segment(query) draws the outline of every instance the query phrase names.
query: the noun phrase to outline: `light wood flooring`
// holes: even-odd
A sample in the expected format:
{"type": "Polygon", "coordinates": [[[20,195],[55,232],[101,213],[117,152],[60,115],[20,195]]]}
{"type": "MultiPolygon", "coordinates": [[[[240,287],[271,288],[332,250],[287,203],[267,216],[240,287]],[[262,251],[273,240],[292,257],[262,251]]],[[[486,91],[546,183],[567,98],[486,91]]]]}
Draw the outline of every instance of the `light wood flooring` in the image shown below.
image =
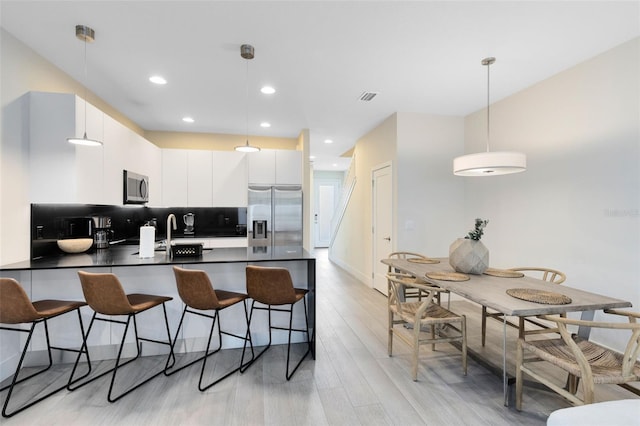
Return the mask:
{"type": "MultiPolygon", "coordinates": [[[[396,338],[394,342],[394,357],[387,356],[386,297],[367,287],[328,261],[326,249],[317,253],[317,313],[316,360],[307,359],[289,382],[284,379],[285,346],[274,346],[243,374],[237,373],[205,392],[197,391],[200,363],[169,377],[160,376],[114,404],[107,402],[108,378],[102,378],[73,392],[63,391],[9,419],[0,419],[2,425],[263,425],[544,425],[549,413],[570,404],[553,392],[525,386],[523,412],[504,406],[501,379],[470,358],[468,376],[462,376],[460,352],[449,344],[438,345],[433,353],[428,345],[422,347],[418,382],[411,381],[409,348],[396,338]]],[[[469,348],[479,351],[497,364],[501,364],[502,326],[498,321],[489,321],[488,342],[484,350],[480,345],[480,308],[466,301],[456,300],[451,303],[451,310],[467,315],[469,348]]],[[[212,357],[205,376],[210,377],[231,366],[239,359],[239,350],[222,350],[212,357]]],[[[125,371],[125,382],[162,365],[163,360],[156,357],[145,357],[125,371]]],[[[69,366],[57,366],[54,370],[16,394],[16,403],[44,384],[51,383],[69,366]]],[[[615,386],[597,386],[596,400],[638,398],[633,394],[615,386]]],[[[509,330],[509,343],[515,345],[515,331],[509,330]]],[[[0,393],[3,403],[7,392],[0,393]]]]}

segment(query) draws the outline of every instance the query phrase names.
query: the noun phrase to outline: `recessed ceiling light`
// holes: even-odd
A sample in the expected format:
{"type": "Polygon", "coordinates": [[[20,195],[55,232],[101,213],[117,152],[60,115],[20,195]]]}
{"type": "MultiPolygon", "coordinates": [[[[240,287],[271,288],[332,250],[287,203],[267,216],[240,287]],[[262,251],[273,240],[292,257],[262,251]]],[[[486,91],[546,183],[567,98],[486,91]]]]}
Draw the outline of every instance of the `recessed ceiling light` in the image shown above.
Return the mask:
{"type": "Polygon", "coordinates": [[[332,164],[333,167],[337,167],[339,165],[335,163],[332,164]]]}
{"type": "Polygon", "coordinates": [[[324,140],[324,143],[327,144],[332,144],[333,142],[333,140],[329,139],[324,140]]]}
{"type": "Polygon", "coordinates": [[[154,75],[149,78],[149,81],[155,84],[162,85],[166,84],[168,82],[163,77],[158,75],[154,75]]]}
{"type": "Polygon", "coordinates": [[[312,155],[310,155],[309,158],[311,160],[315,159],[316,157],[312,155]]]}
{"type": "Polygon", "coordinates": [[[264,122],[260,123],[260,126],[264,128],[268,128],[272,126],[271,125],[269,122],[264,122]]]}
{"type": "Polygon", "coordinates": [[[261,88],[261,92],[264,94],[274,94],[276,91],[273,87],[269,86],[265,86],[261,88]]]}
{"type": "Polygon", "coordinates": [[[190,117],[186,116],[188,117],[184,117],[183,116],[182,121],[189,123],[193,123],[194,121],[195,120],[191,117],[190,117]]]}

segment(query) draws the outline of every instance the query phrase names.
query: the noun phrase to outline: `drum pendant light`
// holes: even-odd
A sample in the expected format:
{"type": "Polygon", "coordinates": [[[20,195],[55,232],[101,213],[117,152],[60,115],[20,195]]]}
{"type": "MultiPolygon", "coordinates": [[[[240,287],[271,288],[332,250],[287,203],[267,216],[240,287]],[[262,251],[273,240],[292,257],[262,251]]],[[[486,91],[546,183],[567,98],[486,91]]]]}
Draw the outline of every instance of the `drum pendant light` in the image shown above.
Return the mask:
{"type": "Polygon", "coordinates": [[[457,157],[453,160],[453,171],[455,175],[462,176],[491,176],[516,173],[522,172],[526,170],[526,158],[525,154],[517,152],[505,151],[490,152],[490,65],[495,62],[495,58],[490,57],[482,60],[481,64],[487,67],[487,148],[486,152],[465,155],[457,157]]]}
{"type": "Polygon", "coordinates": [[[249,135],[248,128],[249,124],[248,113],[248,100],[249,96],[248,81],[248,66],[249,60],[254,59],[254,50],[253,46],[244,43],[241,47],[241,57],[246,60],[246,141],[245,145],[236,146],[235,149],[236,151],[245,152],[255,152],[260,151],[260,148],[249,144],[249,135]]]}
{"type": "Polygon", "coordinates": [[[87,59],[86,48],[87,42],[92,43],[95,38],[95,33],[93,29],[87,26],[81,25],[76,25],[75,29],[76,37],[80,40],[84,42],[84,120],[84,134],[82,138],[73,137],[67,139],[68,142],[74,144],[88,146],[101,146],[102,142],[87,138],[87,91],[86,87],[87,81],[87,59]]]}

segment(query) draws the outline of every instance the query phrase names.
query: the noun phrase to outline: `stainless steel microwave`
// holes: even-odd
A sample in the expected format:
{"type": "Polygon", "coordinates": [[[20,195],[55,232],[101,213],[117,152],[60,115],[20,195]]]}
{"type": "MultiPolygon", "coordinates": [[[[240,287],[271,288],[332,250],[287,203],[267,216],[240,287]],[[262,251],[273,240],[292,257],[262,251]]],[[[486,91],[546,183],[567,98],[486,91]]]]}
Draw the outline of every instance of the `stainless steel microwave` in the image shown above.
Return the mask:
{"type": "Polygon", "coordinates": [[[149,178],[143,175],[137,174],[127,170],[123,170],[123,204],[143,204],[149,202],[149,178]]]}

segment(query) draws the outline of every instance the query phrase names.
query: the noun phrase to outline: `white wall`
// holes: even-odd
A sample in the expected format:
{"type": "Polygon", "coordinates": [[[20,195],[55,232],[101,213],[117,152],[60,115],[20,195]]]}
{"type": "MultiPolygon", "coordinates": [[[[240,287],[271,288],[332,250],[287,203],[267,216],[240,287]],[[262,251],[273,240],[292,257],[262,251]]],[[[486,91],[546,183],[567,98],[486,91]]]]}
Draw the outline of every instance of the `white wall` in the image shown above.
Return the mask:
{"type": "MultiPolygon", "coordinates": [[[[631,301],[637,311],[640,306],[640,39],[635,39],[499,102],[491,106],[491,150],[517,150],[527,153],[528,171],[514,175],[465,179],[465,221],[470,229],[476,216],[490,220],[482,240],[490,250],[491,265],[496,267],[549,266],[567,273],[566,285],[631,301]]],[[[484,109],[465,118],[465,151],[469,153],[484,150],[486,113],[484,109]]],[[[621,349],[622,340],[610,337],[612,333],[594,333],[594,339],[621,349]]]]}
{"type": "Polygon", "coordinates": [[[412,113],[396,113],[358,141],[355,148],[356,174],[357,182],[337,237],[331,249],[330,258],[369,286],[373,268],[371,231],[372,223],[371,175],[373,167],[390,161],[393,169],[393,235],[395,239],[392,243],[394,250],[407,250],[420,252],[433,256],[446,256],[451,242],[463,234],[463,182],[452,175],[451,168],[452,158],[463,153],[463,118],[412,113]]]}
{"type": "MultiPolygon", "coordinates": [[[[491,265],[496,267],[545,266],[558,269],[568,274],[566,285],[631,301],[637,311],[640,304],[640,38],[628,42],[492,105],[491,150],[518,150],[528,154],[528,170],[521,174],[476,178],[452,176],[452,158],[463,153],[461,138],[464,138],[464,154],[486,150],[486,109],[462,118],[403,113],[394,114],[358,141],[355,149],[358,181],[337,238],[330,252],[331,259],[367,284],[371,283],[371,167],[391,160],[394,168],[396,248],[421,252],[431,255],[446,255],[449,244],[472,228],[476,216],[490,221],[483,238],[491,253],[491,265]]],[[[621,351],[626,337],[610,332],[593,331],[592,339],[621,351]]]]}
{"type": "Polygon", "coordinates": [[[411,113],[398,113],[397,138],[398,143],[396,172],[397,178],[397,198],[396,249],[421,253],[432,257],[447,256],[450,243],[465,234],[464,229],[463,198],[464,182],[452,174],[451,167],[452,158],[461,154],[463,149],[464,129],[462,118],[411,113]]]}
{"type": "Polygon", "coordinates": [[[303,159],[303,180],[302,184],[303,192],[303,245],[304,249],[310,251],[313,246],[312,225],[313,181],[313,173],[309,158],[310,154],[311,137],[308,129],[303,129],[299,135],[297,149],[302,151],[303,159]]]}
{"type": "Polygon", "coordinates": [[[352,193],[351,200],[347,207],[337,235],[331,248],[329,254],[331,260],[345,269],[365,284],[371,285],[372,258],[372,219],[371,174],[373,167],[388,161],[395,161],[397,132],[397,117],[394,113],[382,123],[357,141],[354,149],[356,177],[356,184],[352,193]]]}

